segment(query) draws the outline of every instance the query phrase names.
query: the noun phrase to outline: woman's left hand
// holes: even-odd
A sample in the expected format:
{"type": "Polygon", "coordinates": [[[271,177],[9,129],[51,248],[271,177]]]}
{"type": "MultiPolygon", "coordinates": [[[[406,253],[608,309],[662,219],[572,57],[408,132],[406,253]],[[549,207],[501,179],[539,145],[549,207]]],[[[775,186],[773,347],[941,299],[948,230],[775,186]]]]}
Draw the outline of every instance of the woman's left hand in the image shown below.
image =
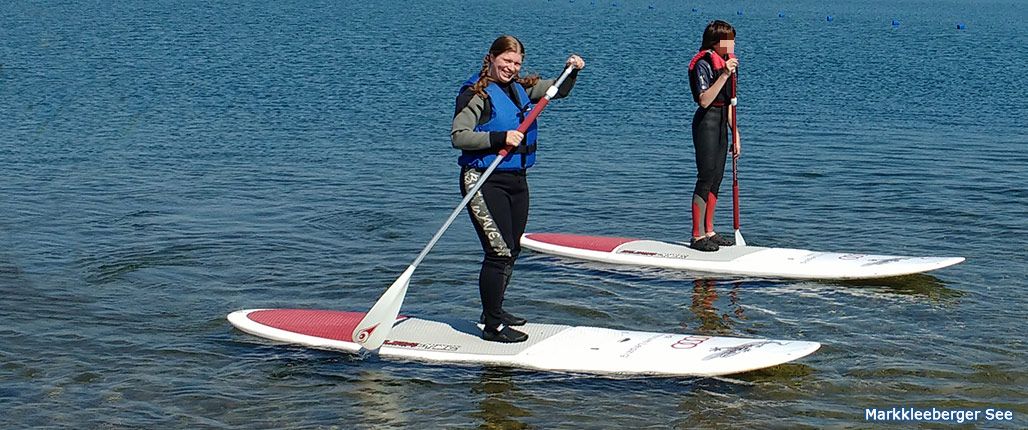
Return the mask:
{"type": "Polygon", "coordinates": [[[736,130],[732,148],[732,152],[733,158],[738,158],[741,154],[741,138],[736,130]]]}
{"type": "Polygon", "coordinates": [[[584,61],[581,57],[576,54],[572,54],[568,57],[565,68],[570,66],[578,69],[583,69],[585,65],[584,61]]]}

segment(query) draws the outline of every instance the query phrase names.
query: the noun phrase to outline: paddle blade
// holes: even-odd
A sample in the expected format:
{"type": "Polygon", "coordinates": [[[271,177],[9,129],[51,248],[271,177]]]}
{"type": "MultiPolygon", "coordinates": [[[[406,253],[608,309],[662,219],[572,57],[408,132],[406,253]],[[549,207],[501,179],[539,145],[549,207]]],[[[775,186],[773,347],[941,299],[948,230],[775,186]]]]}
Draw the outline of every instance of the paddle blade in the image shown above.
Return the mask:
{"type": "Polygon", "coordinates": [[[385,292],[356,327],[352,334],[352,339],[368,350],[377,350],[386,340],[397,318],[408,288],[410,279],[415,269],[415,265],[411,265],[403,273],[385,292]]]}
{"type": "Polygon", "coordinates": [[[736,229],[734,233],[735,233],[735,241],[736,245],[741,246],[746,246],[746,243],[742,235],[740,230],[736,229]]]}

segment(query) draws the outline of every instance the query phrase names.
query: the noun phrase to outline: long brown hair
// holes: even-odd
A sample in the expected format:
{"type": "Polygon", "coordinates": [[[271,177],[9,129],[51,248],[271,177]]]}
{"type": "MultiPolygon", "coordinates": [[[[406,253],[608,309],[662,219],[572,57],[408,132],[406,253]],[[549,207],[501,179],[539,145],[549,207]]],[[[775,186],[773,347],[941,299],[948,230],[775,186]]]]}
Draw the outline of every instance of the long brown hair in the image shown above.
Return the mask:
{"type": "Polygon", "coordinates": [[[719,20],[714,20],[709,23],[704,32],[700,49],[702,51],[713,49],[716,44],[722,40],[734,40],[736,35],[735,29],[727,22],[719,20]]]}
{"type": "MultiPolygon", "coordinates": [[[[495,57],[509,51],[515,52],[525,57],[525,50],[523,44],[515,37],[511,35],[500,35],[492,44],[489,49],[489,53],[483,59],[482,68],[480,72],[478,81],[469,88],[483,98],[488,98],[485,88],[495,80],[488,76],[490,62],[490,57],[495,57]]],[[[538,75],[531,75],[524,78],[515,75],[514,81],[519,82],[522,86],[527,88],[535,85],[540,78],[538,75]]]]}

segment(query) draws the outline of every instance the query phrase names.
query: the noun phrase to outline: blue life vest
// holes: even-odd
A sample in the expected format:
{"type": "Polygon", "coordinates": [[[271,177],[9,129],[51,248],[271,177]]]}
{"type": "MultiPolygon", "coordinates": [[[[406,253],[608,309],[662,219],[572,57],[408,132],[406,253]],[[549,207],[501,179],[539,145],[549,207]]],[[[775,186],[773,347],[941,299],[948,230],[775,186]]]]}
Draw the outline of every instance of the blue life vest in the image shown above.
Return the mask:
{"type": "MultiPolygon", "coordinates": [[[[507,93],[495,83],[491,83],[485,88],[490,106],[490,118],[488,122],[476,126],[474,132],[487,132],[516,130],[531,110],[533,106],[525,89],[517,81],[510,83],[517,96],[518,101],[511,100],[507,93]]],[[[534,121],[526,132],[523,142],[509,153],[497,167],[497,170],[524,170],[535,164],[535,157],[537,134],[537,125],[534,121]]],[[[472,151],[463,150],[458,160],[458,165],[481,169],[487,169],[497,156],[497,150],[491,149],[472,151]]],[[[479,77],[476,73],[461,85],[461,92],[478,81],[479,77]]]]}

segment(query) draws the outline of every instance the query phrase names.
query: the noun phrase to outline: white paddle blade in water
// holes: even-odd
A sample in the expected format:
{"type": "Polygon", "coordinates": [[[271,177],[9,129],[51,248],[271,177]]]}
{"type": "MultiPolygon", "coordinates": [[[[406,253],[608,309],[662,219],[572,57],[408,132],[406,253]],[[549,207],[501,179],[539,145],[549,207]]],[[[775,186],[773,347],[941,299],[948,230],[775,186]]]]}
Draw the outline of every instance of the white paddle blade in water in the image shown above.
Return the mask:
{"type": "Polygon", "coordinates": [[[352,339],[366,349],[374,351],[381,347],[387,338],[397,318],[409,285],[410,279],[416,267],[412,264],[403,273],[385,292],[356,327],[352,334],[352,339]]]}

